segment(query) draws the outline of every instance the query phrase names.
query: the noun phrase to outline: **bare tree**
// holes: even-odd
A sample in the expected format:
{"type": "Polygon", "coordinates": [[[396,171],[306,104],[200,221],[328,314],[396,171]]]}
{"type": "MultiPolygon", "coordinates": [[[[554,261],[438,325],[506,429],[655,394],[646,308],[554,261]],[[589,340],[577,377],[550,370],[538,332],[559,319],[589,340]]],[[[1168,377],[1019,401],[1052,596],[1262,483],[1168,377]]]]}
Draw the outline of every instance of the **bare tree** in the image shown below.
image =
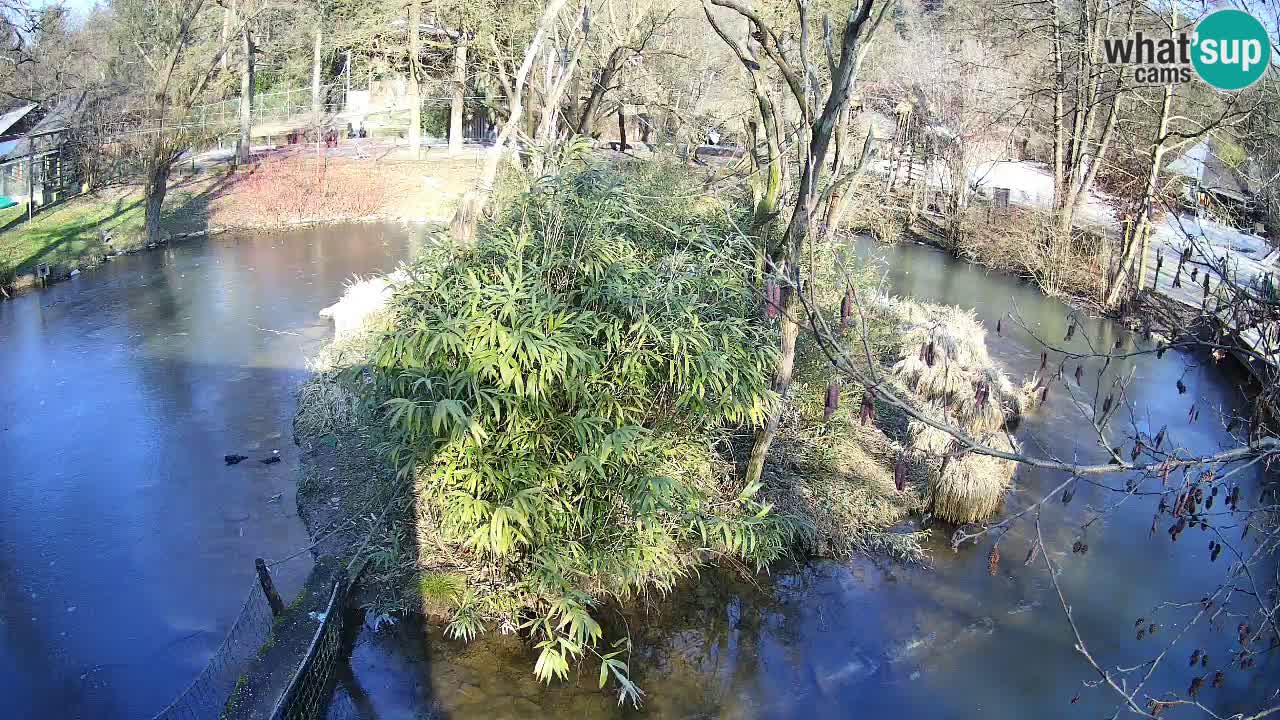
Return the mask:
{"type": "Polygon", "coordinates": [[[508,98],[509,114],[498,136],[485,161],[477,186],[464,195],[451,223],[454,242],[460,246],[468,246],[474,241],[477,225],[492,195],[498,169],[508,144],[515,136],[522,120],[524,88],[531,69],[539,55],[543,43],[554,27],[560,13],[566,4],[566,0],[548,0],[532,37],[525,49],[522,62],[512,76],[510,92],[508,98]]]}
{"type": "MultiPolygon", "coordinates": [[[[173,163],[191,147],[192,129],[187,121],[193,106],[204,97],[230,44],[219,39],[222,17],[207,0],[167,0],[160,2],[145,0],[118,0],[113,6],[116,19],[117,73],[122,78],[142,78],[134,81],[142,90],[130,114],[137,124],[130,134],[144,167],[145,227],[148,242],[157,242],[161,236],[161,212],[173,163]]],[[[250,19],[241,12],[233,36],[243,43],[242,28],[250,19]]]]}

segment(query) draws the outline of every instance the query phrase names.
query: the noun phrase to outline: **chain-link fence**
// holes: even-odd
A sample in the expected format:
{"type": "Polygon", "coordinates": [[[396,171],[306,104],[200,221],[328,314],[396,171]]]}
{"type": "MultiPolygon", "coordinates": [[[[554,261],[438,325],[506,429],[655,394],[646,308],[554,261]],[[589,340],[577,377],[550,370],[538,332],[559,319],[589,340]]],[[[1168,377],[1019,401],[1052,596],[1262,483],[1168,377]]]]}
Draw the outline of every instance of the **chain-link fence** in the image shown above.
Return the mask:
{"type": "Polygon", "coordinates": [[[184,691],[168,706],[154,716],[154,720],[207,720],[219,717],[233,689],[254,656],[269,638],[274,620],[268,600],[255,579],[233,625],[206,667],[184,691]]]}
{"type": "Polygon", "coordinates": [[[336,667],[342,660],[346,599],[351,583],[343,573],[335,584],[321,625],[317,630],[302,662],[273,710],[270,720],[319,720],[325,717],[333,687],[332,681],[336,667]]]}

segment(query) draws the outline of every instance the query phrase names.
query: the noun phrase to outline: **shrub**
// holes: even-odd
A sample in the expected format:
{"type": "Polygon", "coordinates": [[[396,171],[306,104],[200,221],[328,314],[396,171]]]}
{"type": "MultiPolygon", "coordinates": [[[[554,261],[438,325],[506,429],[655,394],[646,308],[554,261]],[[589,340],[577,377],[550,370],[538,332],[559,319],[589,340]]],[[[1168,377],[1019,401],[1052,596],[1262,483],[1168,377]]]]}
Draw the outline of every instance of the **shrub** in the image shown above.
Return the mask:
{"type": "Polygon", "coordinates": [[[757,498],[760,488],[735,484],[732,466],[717,450],[730,429],[761,422],[777,399],[771,389],[774,331],[751,319],[753,303],[739,271],[713,259],[705,241],[724,209],[701,204],[680,173],[633,172],[624,191],[616,173],[589,170],[564,178],[545,180],[518,201],[465,252],[441,246],[410,267],[390,306],[391,328],[373,354],[377,390],[382,394],[392,456],[403,474],[414,474],[420,512],[469,578],[449,631],[466,639],[493,621],[529,632],[540,652],[534,672],[543,680],[567,676],[570,662],[592,653],[601,659],[601,684],[612,674],[625,698],[639,700],[619,651],[597,652],[605,632],[593,614],[600,601],[654,588],[665,592],[694,565],[721,554],[760,567],[784,553],[800,527],[757,498]]]}

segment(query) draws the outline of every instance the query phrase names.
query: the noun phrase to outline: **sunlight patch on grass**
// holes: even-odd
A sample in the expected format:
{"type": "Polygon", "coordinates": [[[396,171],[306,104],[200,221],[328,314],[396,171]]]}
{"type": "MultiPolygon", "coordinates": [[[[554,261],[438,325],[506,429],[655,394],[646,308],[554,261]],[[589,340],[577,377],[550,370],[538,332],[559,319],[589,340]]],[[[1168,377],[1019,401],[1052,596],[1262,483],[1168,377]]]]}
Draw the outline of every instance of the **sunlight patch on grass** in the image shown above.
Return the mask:
{"type": "MultiPolygon", "coordinates": [[[[38,263],[48,263],[54,276],[67,273],[76,268],[94,265],[110,252],[126,252],[138,249],[145,244],[143,196],[138,188],[129,188],[104,191],[75,198],[39,213],[29,222],[21,222],[0,233],[0,260],[18,273],[32,272],[38,263]],[[103,240],[110,236],[110,245],[103,240]]],[[[166,224],[175,217],[177,212],[194,194],[186,190],[171,190],[165,204],[166,224]]],[[[15,216],[25,211],[25,206],[18,206],[15,216]]],[[[16,209],[8,208],[6,214],[16,209]]]]}

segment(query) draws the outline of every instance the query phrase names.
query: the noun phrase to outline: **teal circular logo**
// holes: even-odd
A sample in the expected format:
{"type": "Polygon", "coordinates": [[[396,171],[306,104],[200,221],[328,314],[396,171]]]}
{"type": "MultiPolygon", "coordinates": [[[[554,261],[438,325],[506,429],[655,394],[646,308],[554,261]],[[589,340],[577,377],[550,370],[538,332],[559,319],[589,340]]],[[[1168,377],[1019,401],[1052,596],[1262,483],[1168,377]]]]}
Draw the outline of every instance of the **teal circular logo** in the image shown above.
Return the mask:
{"type": "Polygon", "coordinates": [[[1259,20],[1249,13],[1239,10],[1230,9],[1213,12],[1201,20],[1193,37],[1192,64],[1202,80],[1217,89],[1231,91],[1245,88],[1257,81],[1264,73],[1271,60],[1271,45],[1265,28],[1259,20]]]}

